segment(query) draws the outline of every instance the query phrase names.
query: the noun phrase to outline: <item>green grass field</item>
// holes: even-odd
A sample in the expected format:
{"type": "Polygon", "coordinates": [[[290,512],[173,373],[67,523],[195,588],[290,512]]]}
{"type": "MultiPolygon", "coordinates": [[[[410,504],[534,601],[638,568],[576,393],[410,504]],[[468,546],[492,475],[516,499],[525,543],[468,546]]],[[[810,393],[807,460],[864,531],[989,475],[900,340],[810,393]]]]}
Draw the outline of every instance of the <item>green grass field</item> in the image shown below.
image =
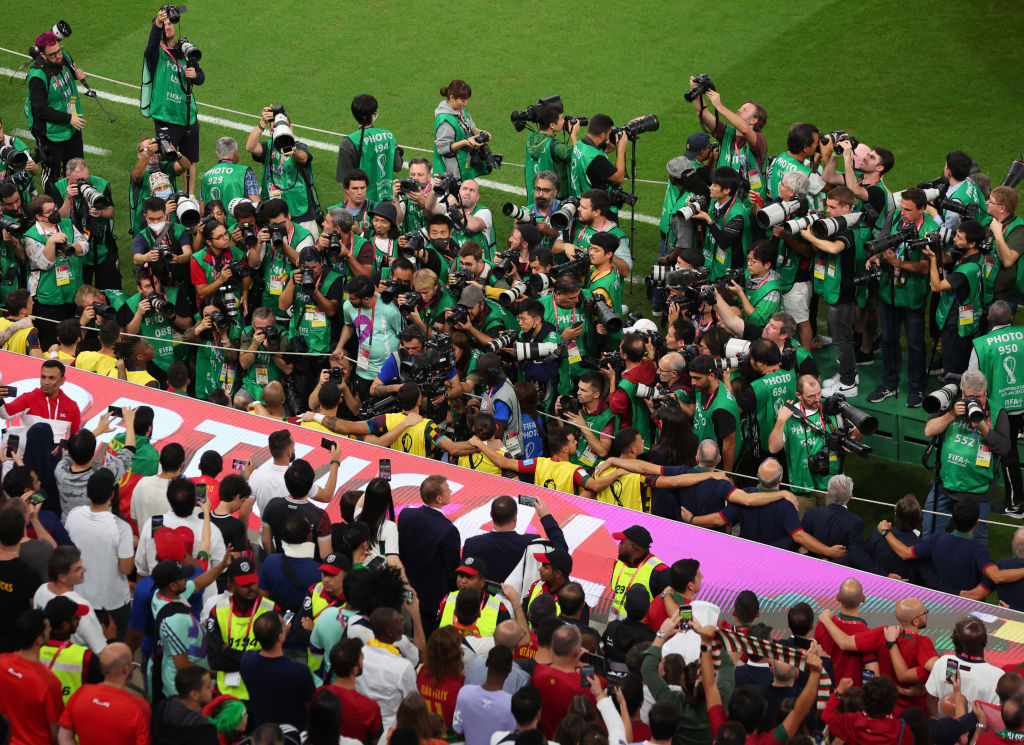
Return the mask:
{"type": "MultiPolygon", "coordinates": [[[[202,49],[207,83],[196,91],[201,114],[220,118],[221,123],[203,122],[200,173],[212,164],[215,138],[231,134],[241,143],[263,105],[285,104],[301,138],[332,145],[353,126],[349,106],[352,96],[369,91],[381,101],[378,125],[392,129],[410,157],[432,147],[433,117],[440,87],[456,76],[467,80],[475,91],[468,107],[480,127],[493,132],[492,148],[510,163],[490,178],[522,188],[524,136],[513,131],[508,113],[557,92],[571,115],[606,113],[618,123],[653,111],[661,121],[660,131],[641,136],[637,146],[638,179],[664,182],[666,161],[684,151],[686,137],[699,129],[692,107],[682,99],[691,73],[710,73],[726,105],[734,109],[753,97],[767,108],[769,155],[783,151],[789,124],[810,120],[824,132],[842,127],[864,142],[893,150],[897,166],[885,179],[894,191],[940,175],[947,151],[967,150],[997,185],[1024,148],[1019,34],[1024,22],[1024,5],[979,3],[956,6],[880,2],[737,3],[600,2],[577,9],[548,3],[441,2],[428,5],[400,0],[338,4],[325,2],[240,4],[221,0],[191,3],[178,31],[202,49]]],[[[0,46],[23,55],[36,34],[63,18],[74,28],[65,45],[99,91],[137,99],[142,54],[157,5],[129,0],[88,4],[59,1],[44,6],[19,4],[6,8],[0,46]]],[[[131,252],[126,220],[128,179],[137,140],[154,130],[132,104],[103,101],[117,121],[110,124],[93,101],[86,100],[84,143],[110,152],[87,156],[94,173],[112,181],[122,256],[131,252]]],[[[908,491],[924,497],[928,476],[922,470],[874,459],[851,467],[859,494],[891,502],[908,491]]],[[[8,132],[25,128],[23,80],[0,86],[0,110],[8,132]]],[[[334,182],[335,152],[312,147],[321,203],[339,202],[342,189],[334,182]]],[[[637,276],[646,274],[658,251],[657,227],[638,222],[634,250],[637,276]]],[[[508,236],[509,222],[499,213],[503,202],[523,199],[486,187],[481,201],[495,212],[499,243],[508,236]]],[[[658,217],[665,186],[639,183],[637,213],[658,217]]],[[[993,556],[1008,554],[1010,529],[991,530],[993,556]]],[[[626,302],[633,308],[648,308],[642,284],[627,285],[626,302]]],[[[26,59],[0,50],[0,69],[16,68],[26,59]]],[[[866,507],[865,522],[890,516],[888,509],[866,507]]]]}

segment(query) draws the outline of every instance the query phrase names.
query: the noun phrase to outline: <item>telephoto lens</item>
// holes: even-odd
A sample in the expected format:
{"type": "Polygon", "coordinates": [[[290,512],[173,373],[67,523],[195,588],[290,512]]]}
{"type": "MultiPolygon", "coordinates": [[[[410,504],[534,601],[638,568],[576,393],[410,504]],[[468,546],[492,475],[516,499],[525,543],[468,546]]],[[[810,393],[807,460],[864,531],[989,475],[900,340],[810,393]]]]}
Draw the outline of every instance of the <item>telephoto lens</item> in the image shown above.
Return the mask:
{"type": "Polygon", "coordinates": [[[958,383],[950,383],[924,396],[922,407],[924,412],[931,415],[948,410],[953,404],[959,394],[960,389],[958,383]]]}
{"type": "Polygon", "coordinates": [[[802,212],[806,212],[807,206],[803,200],[793,200],[770,203],[757,212],[755,219],[758,226],[763,229],[768,229],[780,224],[789,218],[798,215],[802,212]]]}
{"type": "Polygon", "coordinates": [[[497,352],[501,349],[511,346],[514,341],[518,338],[518,333],[514,330],[509,329],[502,332],[484,346],[485,352],[497,352]]]}
{"type": "Polygon", "coordinates": [[[201,218],[200,208],[198,203],[192,196],[187,196],[177,200],[176,215],[179,223],[187,229],[191,229],[197,226],[201,218]]]}
{"type": "Polygon", "coordinates": [[[274,149],[284,154],[289,154],[294,148],[295,144],[295,140],[293,132],[286,115],[283,112],[275,115],[271,129],[271,138],[274,149]]]}
{"type": "Polygon", "coordinates": [[[535,222],[535,216],[525,208],[517,206],[512,203],[505,203],[502,208],[503,214],[518,222],[535,222]]]}
{"type": "Polygon", "coordinates": [[[810,210],[806,215],[783,223],[783,228],[786,233],[790,235],[796,234],[805,228],[812,227],[815,222],[824,217],[824,212],[819,210],[810,210]]]}
{"type": "Polygon", "coordinates": [[[816,238],[821,239],[829,238],[847,229],[852,228],[858,224],[863,218],[863,212],[855,212],[843,216],[826,218],[816,221],[810,226],[813,234],[816,238]]]}
{"type": "Polygon", "coordinates": [[[10,145],[0,142],[0,158],[6,166],[8,170],[20,171],[26,169],[28,162],[28,153],[20,151],[10,145]]]}
{"type": "Polygon", "coordinates": [[[966,397],[963,399],[966,406],[968,420],[973,424],[977,425],[984,420],[985,416],[983,408],[978,400],[973,397],[966,397]]]}
{"type": "Polygon", "coordinates": [[[569,226],[575,217],[579,204],[578,199],[571,197],[567,197],[556,211],[551,214],[548,220],[549,225],[556,230],[561,231],[567,230],[569,226]]]}

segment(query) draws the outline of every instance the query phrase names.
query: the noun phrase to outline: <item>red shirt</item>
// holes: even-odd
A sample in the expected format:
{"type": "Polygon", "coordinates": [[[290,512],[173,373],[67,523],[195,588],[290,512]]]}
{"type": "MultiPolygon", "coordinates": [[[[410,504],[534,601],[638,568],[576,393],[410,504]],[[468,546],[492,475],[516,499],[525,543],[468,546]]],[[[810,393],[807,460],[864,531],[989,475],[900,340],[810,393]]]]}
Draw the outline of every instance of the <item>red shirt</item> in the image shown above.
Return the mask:
{"type": "MultiPolygon", "coordinates": [[[[533,671],[531,683],[542,692],[542,705],[540,721],[540,728],[547,738],[551,738],[561,720],[567,715],[570,703],[575,696],[582,695],[597,704],[589,685],[582,687],[580,672],[566,673],[544,664],[538,664],[533,671]]],[[[606,685],[605,679],[599,675],[602,685],[606,685]]]]}
{"type": "Polygon", "coordinates": [[[445,679],[436,684],[428,669],[424,665],[417,675],[417,687],[419,692],[425,700],[429,711],[437,713],[443,717],[447,726],[452,725],[457,696],[464,683],[465,675],[445,679]]]}
{"type": "Polygon", "coordinates": [[[45,395],[40,387],[19,396],[12,401],[6,402],[3,407],[8,417],[20,416],[22,425],[28,430],[32,425],[42,422],[50,424],[54,432],[55,442],[69,437],[80,429],[81,417],[78,405],[61,390],[55,400],[45,395]]]}
{"type": "Polygon", "coordinates": [[[529,632],[530,643],[521,645],[515,650],[515,658],[518,659],[522,658],[533,659],[536,655],[538,650],[537,637],[536,633],[532,632],[529,632]]]}
{"type": "Polygon", "coordinates": [[[192,479],[195,484],[205,484],[207,488],[207,498],[210,503],[211,510],[216,508],[219,504],[220,500],[219,495],[219,490],[220,482],[215,478],[207,476],[199,476],[192,479]]]}
{"type": "Polygon", "coordinates": [[[976,745],[1016,745],[1021,741],[1016,739],[1012,740],[1003,738],[994,733],[989,731],[984,731],[980,736],[977,741],[976,745]]]}
{"type": "Polygon", "coordinates": [[[341,702],[343,714],[340,731],[341,735],[359,740],[363,742],[374,741],[378,738],[383,728],[381,711],[377,702],[353,689],[349,689],[332,684],[318,688],[313,697],[323,690],[329,690],[338,696],[341,702]]]}
{"type": "Polygon", "coordinates": [[[43,663],[24,660],[16,653],[0,654],[0,711],[7,713],[12,732],[12,745],[37,745],[51,742],[50,722],[57,722],[63,709],[62,687],[56,676],[43,663]]]}
{"type": "MultiPolygon", "coordinates": [[[[818,624],[814,633],[814,640],[820,644],[825,652],[833,660],[833,687],[844,678],[852,679],[855,687],[862,687],[863,665],[877,660],[877,654],[873,652],[865,654],[845,652],[836,645],[828,631],[822,624],[818,624]]],[[[832,618],[836,626],[846,633],[852,636],[860,632],[867,631],[869,627],[864,620],[858,617],[838,613],[832,618]]]]}
{"type": "Polygon", "coordinates": [[[747,736],[746,745],[785,745],[789,740],[789,736],[784,726],[780,723],[772,732],[751,734],[747,736]]]}
{"type": "Polygon", "coordinates": [[[79,745],[146,745],[150,740],[151,706],[141,697],[119,688],[102,684],[87,684],[78,689],[70,698],[60,718],[60,725],[73,730],[77,736],[79,745]]]}
{"type": "Polygon", "coordinates": [[[849,745],[913,745],[914,741],[913,733],[903,720],[893,715],[878,719],[868,717],[864,712],[838,713],[839,696],[833,695],[829,700],[822,716],[822,720],[829,728],[830,732],[849,745]]]}
{"type": "MultiPolygon", "coordinates": [[[[923,683],[927,681],[929,674],[924,665],[927,661],[938,656],[931,639],[925,636],[901,631],[897,643],[897,647],[908,667],[913,669],[919,681],[923,683]]],[[[896,680],[896,675],[892,665],[891,658],[884,636],[884,626],[874,629],[857,633],[853,638],[857,650],[862,652],[871,651],[876,652],[881,674],[896,680]]],[[[925,709],[927,697],[923,696],[909,698],[900,695],[893,713],[897,717],[906,709],[915,707],[925,709]]]]}
{"type": "Polygon", "coordinates": [[[660,630],[661,626],[668,617],[668,614],[666,609],[664,600],[660,594],[654,597],[651,603],[646,619],[647,625],[655,631],[660,630]]]}
{"type": "MultiPolygon", "coordinates": [[[[643,359],[639,365],[622,373],[622,379],[638,384],[652,385],[656,382],[657,368],[651,360],[643,359]]],[[[625,420],[632,416],[632,400],[623,389],[619,387],[612,392],[609,398],[609,407],[614,414],[618,415],[623,423],[622,426],[626,426],[625,420]]]]}

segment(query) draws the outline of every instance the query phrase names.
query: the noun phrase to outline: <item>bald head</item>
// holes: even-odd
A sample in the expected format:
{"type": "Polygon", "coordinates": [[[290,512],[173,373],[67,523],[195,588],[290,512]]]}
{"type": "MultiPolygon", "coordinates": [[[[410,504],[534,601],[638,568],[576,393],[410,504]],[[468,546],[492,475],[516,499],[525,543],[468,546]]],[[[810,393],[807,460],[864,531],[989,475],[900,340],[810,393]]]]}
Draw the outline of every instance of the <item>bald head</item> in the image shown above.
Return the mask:
{"type": "Polygon", "coordinates": [[[797,673],[795,666],[776,660],[771,660],[770,663],[775,681],[779,683],[790,683],[795,680],[797,673]]]}
{"type": "Polygon", "coordinates": [[[1007,700],[1016,694],[1024,693],[1024,678],[1019,674],[1015,672],[1009,672],[1003,674],[997,682],[996,691],[998,697],[1001,704],[1005,704],[1007,700]]]}
{"type": "Polygon", "coordinates": [[[283,404],[285,396],[283,385],[278,381],[273,381],[264,386],[262,399],[266,407],[275,408],[283,404]]]}
{"type": "Polygon", "coordinates": [[[121,672],[124,668],[132,663],[132,652],[130,648],[127,644],[119,642],[112,642],[102,649],[99,655],[99,659],[102,671],[105,677],[121,672]]]}
{"type": "Polygon", "coordinates": [[[504,646],[514,651],[523,635],[522,630],[516,622],[510,619],[502,622],[497,625],[494,634],[494,641],[496,646],[504,646]]]}
{"type": "Polygon", "coordinates": [[[920,628],[924,628],[926,620],[925,616],[926,610],[922,602],[916,598],[906,598],[897,603],[894,610],[894,614],[899,622],[903,626],[909,626],[914,623],[920,628]]]}
{"type": "Polygon", "coordinates": [[[717,442],[711,439],[705,439],[699,443],[697,451],[697,461],[699,466],[709,469],[714,469],[718,464],[720,460],[720,450],[717,442]]]}
{"type": "Polygon", "coordinates": [[[851,577],[847,579],[841,584],[837,598],[844,610],[856,610],[864,600],[864,596],[861,583],[856,579],[851,577]]]}
{"type": "Polygon", "coordinates": [[[767,491],[772,491],[778,488],[782,477],[782,467],[780,462],[774,458],[767,458],[758,469],[758,476],[760,488],[767,491]]]}

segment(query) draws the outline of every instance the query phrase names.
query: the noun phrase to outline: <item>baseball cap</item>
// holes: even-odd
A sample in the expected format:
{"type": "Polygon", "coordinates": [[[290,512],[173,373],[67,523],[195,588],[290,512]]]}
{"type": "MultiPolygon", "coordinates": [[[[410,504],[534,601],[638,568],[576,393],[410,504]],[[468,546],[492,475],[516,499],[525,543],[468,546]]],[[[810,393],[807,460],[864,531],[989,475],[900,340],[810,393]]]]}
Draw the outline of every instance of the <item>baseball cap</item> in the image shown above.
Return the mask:
{"type": "Polygon", "coordinates": [[[258,576],[253,563],[250,559],[244,558],[236,558],[231,563],[228,569],[228,577],[238,585],[249,585],[258,581],[258,576]]]}
{"type": "Polygon", "coordinates": [[[472,308],[484,300],[484,292],[478,285],[470,284],[465,287],[462,292],[459,299],[459,304],[469,308],[472,308]]]}
{"type": "Polygon", "coordinates": [[[696,172],[696,167],[691,159],[685,156],[678,156],[667,162],[667,171],[669,176],[673,178],[681,178],[685,176],[691,175],[696,172]]]}
{"type": "Polygon", "coordinates": [[[320,571],[327,574],[336,575],[342,572],[347,572],[352,570],[352,564],[351,559],[344,554],[330,553],[324,560],[320,567],[320,571]]]}
{"type": "Polygon", "coordinates": [[[619,541],[627,539],[641,547],[649,548],[652,542],[652,538],[648,530],[638,525],[634,525],[620,532],[614,533],[612,537],[619,541]]]}
{"type": "Polygon", "coordinates": [[[46,604],[45,611],[46,618],[50,621],[51,627],[56,628],[62,624],[71,620],[76,617],[82,617],[88,614],[90,609],[89,606],[79,604],[65,596],[61,595],[53,598],[46,604]]]}
{"type": "Polygon", "coordinates": [[[183,560],[187,552],[185,542],[182,536],[175,530],[165,528],[161,528],[156,531],[153,536],[156,552],[157,559],[163,561],[167,560],[174,561],[179,561],[183,560]]]}
{"type": "Polygon", "coordinates": [[[376,215],[387,219],[393,224],[397,224],[397,211],[394,205],[389,202],[383,202],[374,206],[369,212],[370,215],[376,215]]]}
{"type": "Polygon", "coordinates": [[[703,132],[700,132],[689,135],[686,145],[687,149],[683,156],[692,161],[696,159],[700,151],[710,146],[711,143],[709,135],[703,132]]]}
{"type": "Polygon", "coordinates": [[[517,226],[522,238],[527,244],[530,249],[536,248],[542,242],[542,234],[534,223],[519,223],[517,226]]]}
{"type": "Polygon", "coordinates": [[[154,583],[158,589],[163,589],[173,582],[184,579],[189,579],[193,576],[191,570],[178,561],[161,561],[154,568],[151,574],[154,583]]]}
{"type": "Polygon", "coordinates": [[[714,359],[709,355],[702,354],[694,358],[689,364],[689,372],[700,374],[712,374],[715,370],[714,359]]]}
{"type": "Polygon", "coordinates": [[[554,569],[561,571],[567,576],[571,573],[573,566],[573,561],[571,556],[565,551],[559,548],[555,548],[547,553],[534,553],[533,556],[538,562],[549,565],[554,569]]]}
{"type": "Polygon", "coordinates": [[[642,318],[644,319],[639,319],[632,325],[624,329],[624,333],[635,333],[658,332],[658,327],[654,322],[649,319],[642,318]]]}
{"type": "Polygon", "coordinates": [[[624,608],[628,617],[639,620],[646,615],[650,608],[651,598],[647,588],[639,583],[632,585],[627,589],[624,600],[624,608]]]}
{"type": "Polygon", "coordinates": [[[456,572],[474,576],[482,575],[486,576],[487,570],[485,561],[479,557],[472,556],[463,560],[461,564],[457,567],[456,572]]]}

